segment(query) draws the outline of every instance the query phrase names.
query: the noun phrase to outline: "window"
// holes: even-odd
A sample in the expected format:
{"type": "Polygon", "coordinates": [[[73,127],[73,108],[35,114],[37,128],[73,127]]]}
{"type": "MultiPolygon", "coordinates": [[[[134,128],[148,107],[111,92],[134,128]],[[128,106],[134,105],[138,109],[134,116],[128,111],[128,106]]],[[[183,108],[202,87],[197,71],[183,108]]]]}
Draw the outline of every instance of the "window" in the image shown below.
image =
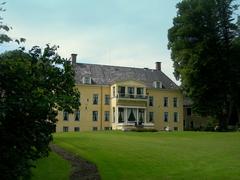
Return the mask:
{"type": "Polygon", "coordinates": [[[155,81],[154,83],[154,87],[157,88],[162,88],[162,83],[159,81],[155,81]]]}
{"type": "Polygon", "coordinates": [[[118,123],[123,123],[124,121],[124,108],[118,108],[118,123]]]}
{"type": "Polygon", "coordinates": [[[67,126],[63,126],[63,132],[68,132],[68,127],[67,126]]]}
{"type": "Polygon", "coordinates": [[[115,107],[113,107],[113,117],[112,122],[115,123],[115,107]]]}
{"type": "Polygon", "coordinates": [[[164,112],[164,122],[168,122],[168,112],[164,112]]]}
{"type": "Polygon", "coordinates": [[[178,127],[174,127],[174,131],[178,131],[178,127]]]}
{"type": "Polygon", "coordinates": [[[109,111],[105,111],[104,116],[105,121],[109,121],[110,117],[109,119],[110,114],[109,111]]]}
{"type": "Polygon", "coordinates": [[[113,88],[113,97],[115,97],[115,85],[113,88]]]}
{"type": "Polygon", "coordinates": [[[137,95],[143,95],[144,93],[144,88],[137,88],[137,95]]]}
{"type": "Polygon", "coordinates": [[[68,121],[68,112],[64,111],[63,112],[63,119],[64,121],[68,121]]]}
{"type": "Polygon", "coordinates": [[[80,128],[78,127],[74,127],[74,131],[77,132],[81,131],[80,130],[80,128]]]}
{"type": "Polygon", "coordinates": [[[128,87],[128,93],[130,98],[134,98],[134,87],[128,87]]]}
{"type": "Polygon", "coordinates": [[[99,129],[97,127],[93,127],[92,129],[93,131],[97,131],[99,129]]]}
{"type": "Polygon", "coordinates": [[[125,97],[125,87],[123,86],[119,86],[118,89],[118,93],[119,97],[125,97]]]}
{"type": "Polygon", "coordinates": [[[174,122],[178,122],[178,112],[174,112],[174,122]]]}
{"type": "Polygon", "coordinates": [[[104,130],[111,130],[111,127],[104,127],[104,130]]]}
{"type": "Polygon", "coordinates": [[[127,118],[128,122],[132,123],[135,122],[136,122],[137,118],[137,109],[135,108],[127,108],[127,116],[128,120],[127,118]]]}
{"type": "Polygon", "coordinates": [[[163,106],[166,107],[168,107],[168,97],[164,97],[164,102],[163,106]]]}
{"type": "Polygon", "coordinates": [[[153,96],[149,96],[149,106],[153,106],[153,96]]]}
{"type": "Polygon", "coordinates": [[[178,107],[178,101],[177,97],[174,97],[173,100],[173,107],[178,107]]]}
{"type": "Polygon", "coordinates": [[[191,116],[192,114],[192,112],[191,108],[187,108],[187,116],[191,116]]]}
{"type": "Polygon", "coordinates": [[[98,104],[98,94],[94,94],[93,97],[93,104],[96,105],[98,104]]]}
{"type": "Polygon", "coordinates": [[[91,84],[91,77],[83,77],[83,84],[91,84]]]}
{"type": "Polygon", "coordinates": [[[144,123],[145,119],[145,110],[143,109],[138,109],[138,116],[139,124],[142,125],[140,124],[144,123]]]}
{"type": "Polygon", "coordinates": [[[92,120],[94,121],[98,121],[98,111],[93,111],[92,114],[92,120]]]}
{"type": "Polygon", "coordinates": [[[110,96],[109,95],[105,95],[105,105],[109,105],[110,103],[110,96]]]}
{"type": "Polygon", "coordinates": [[[154,122],[154,113],[153,112],[149,112],[149,122],[154,122]]]}
{"type": "Polygon", "coordinates": [[[75,112],[75,121],[79,121],[80,119],[80,112],[81,111],[77,110],[75,112]]]}

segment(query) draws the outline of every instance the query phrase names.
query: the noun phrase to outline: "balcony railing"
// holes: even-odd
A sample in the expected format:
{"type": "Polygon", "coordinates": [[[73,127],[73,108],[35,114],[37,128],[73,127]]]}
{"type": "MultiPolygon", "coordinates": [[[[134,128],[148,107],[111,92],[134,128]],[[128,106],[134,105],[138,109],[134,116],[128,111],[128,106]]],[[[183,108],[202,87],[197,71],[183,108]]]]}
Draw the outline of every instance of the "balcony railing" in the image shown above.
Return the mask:
{"type": "Polygon", "coordinates": [[[117,96],[117,98],[130,99],[142,99],[146,100],[148,97],[146,95],[140,94],[132,94],[118,93],[117,96]]]}

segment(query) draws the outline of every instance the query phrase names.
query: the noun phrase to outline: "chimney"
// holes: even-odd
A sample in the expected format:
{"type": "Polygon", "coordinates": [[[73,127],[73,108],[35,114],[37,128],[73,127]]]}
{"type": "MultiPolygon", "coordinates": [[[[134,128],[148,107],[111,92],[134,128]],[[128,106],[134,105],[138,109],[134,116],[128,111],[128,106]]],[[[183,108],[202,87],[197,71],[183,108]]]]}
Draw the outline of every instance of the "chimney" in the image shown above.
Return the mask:
{"type": "Polygon", "coordinates": [[[155,63],[156,65],[156,69],[157,71],[161,71],[161,62],[157,62],[155,63]]]}
{"type": "Polygon", "coordinates": [[[75,65],[76,63],[77,54],[71,54],[72,65],[75,65]]]}

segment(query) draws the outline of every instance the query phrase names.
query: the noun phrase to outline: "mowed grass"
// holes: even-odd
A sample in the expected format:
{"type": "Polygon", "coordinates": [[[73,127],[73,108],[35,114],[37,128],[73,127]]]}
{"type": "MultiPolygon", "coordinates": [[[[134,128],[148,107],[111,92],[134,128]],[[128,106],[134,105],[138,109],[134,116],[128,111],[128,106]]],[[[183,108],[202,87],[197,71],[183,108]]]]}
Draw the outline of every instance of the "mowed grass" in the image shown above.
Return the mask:
{"type": "Polygon", "coordinates": [[[31,179],[34,180],[65,180],[69,179],[70,174],[71,170],[71,164],[55,153],[51,152],[47,158],[43,158],[38,160],[35,165],[36,165],[36,168],[32,168],[32,171],[33,175],[31,179]]]}
{"type": "Polygon", "coordinates": [[[144,179],[148,180],[155,179],[240,179],[240,133],[220,133],[198,132],[158,132],[154,133],[120,132],[110,132],[62,133],[54,133],[54,143],[96,164],[103,180],[109,180],[118,179],[125,180],[144,179]]]}

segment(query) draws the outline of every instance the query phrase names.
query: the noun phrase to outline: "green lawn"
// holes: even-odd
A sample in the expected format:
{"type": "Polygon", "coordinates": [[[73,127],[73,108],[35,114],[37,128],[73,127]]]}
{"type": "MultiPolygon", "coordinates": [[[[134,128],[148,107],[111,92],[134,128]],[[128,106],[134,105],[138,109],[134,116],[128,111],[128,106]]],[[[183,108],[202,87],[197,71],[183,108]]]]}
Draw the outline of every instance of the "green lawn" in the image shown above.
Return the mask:
{"type": "Polygon", "coordinates": [[[71,168],[71,164],[67,161],[63,159],[55,153],[51,152],[48,158],[39,159],[36,163],[36,168],[33,168],[32,171],[33,175],[32,179],[35,180],[68,180],[70,175],[71,168]]]}
{"type": "Polygon", "coordinates": [[[114,132],[97,132],[75,133],[60,133],[54,134],[54,143],[95,163],[98,167],[103,180],[122,179],[145,179],[149,180],[154,179],[240,179],[240,133],[225,133],[191,132],[165,132],[149,133],[127,132],[114,132]]]}

